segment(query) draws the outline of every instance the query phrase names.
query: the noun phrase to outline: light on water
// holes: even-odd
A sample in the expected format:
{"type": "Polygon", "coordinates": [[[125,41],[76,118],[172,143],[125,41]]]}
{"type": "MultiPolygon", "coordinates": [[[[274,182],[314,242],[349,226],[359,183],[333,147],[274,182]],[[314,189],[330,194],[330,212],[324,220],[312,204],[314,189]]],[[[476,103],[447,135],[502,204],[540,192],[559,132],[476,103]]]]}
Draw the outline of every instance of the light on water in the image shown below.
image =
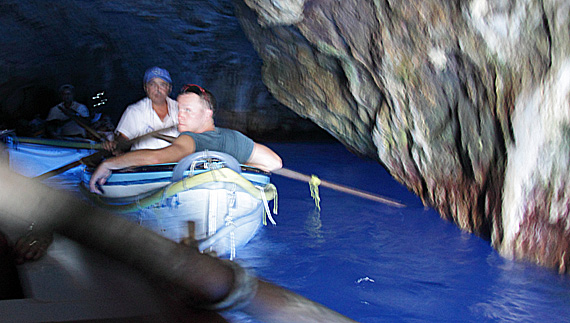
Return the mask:
{"type": "MultiPolygon", "coordinates": [[[[455,225],[440,218],[434,210],[424,208],[419,199],[390,177],[382,167],[375,162],[360,159],[349,153],[342,145],[335,143],[283,143],[268,145],[283,157],[284,167],[306,174],[315,174],[325,180],[381,195],[405,203],[405,208],[392,207],[323,187],[320,188],[321,210],[317,211],[307,184],[276,175],[272,175],[272,182],[278,187],[278,213],[275,217],[278,226],[265,226],[249,244],[237,252],[238,261],[264,279],[282,286],[329,307],[360,322],[432,322],[455,321],[484,322],[566,322],[570,316],[570,280],[550,270],[526,263],[514,262],[500,257],[488,242],[468,233],[461,232],[455,225]]],[[[72,190],[78,180],[79,170],[74,169],[47,183],[72,190]]],[[[230,312],[223,315],[232,322],[256,322],[239,312],[230,312]]]]}

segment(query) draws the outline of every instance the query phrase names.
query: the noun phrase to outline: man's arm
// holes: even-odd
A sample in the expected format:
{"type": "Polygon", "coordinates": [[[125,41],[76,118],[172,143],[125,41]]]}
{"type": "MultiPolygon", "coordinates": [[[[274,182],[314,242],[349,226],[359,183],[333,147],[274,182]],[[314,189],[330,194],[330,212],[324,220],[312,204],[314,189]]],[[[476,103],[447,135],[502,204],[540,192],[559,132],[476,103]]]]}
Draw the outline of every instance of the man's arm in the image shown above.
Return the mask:
{"type": "Polygon", "coordinates": [[[273,171],[282,167],[282,161],[280,157],[273,151],[269,148],[261,144],[254,143],[254,147],[250,157],[247,162],[248,165],[256,167],[261,169],[265,171],[273,171]]]}
{"type": "Polygon", "coordinates": [[[170,146],[160,149],[139,150],[126,153],[120,156],[114,157],[106,160],[100,164],[92,175],[89,185],[91,192],[102,194],[102,192],[97,188],[97,184],[103,185],[111,174],[112,170],[120,169],[128,167],[139,166],[154,164],[178,162],[179,160],[195,151],[195,141],[189,136],[184,135],[178,137],[170,146]]]}
{"type": "Polygon", "coordinates": [[[129,151],[132,145],[132,143],[128,140],[130,139],[123,134],[124,133],[118,132],[115,136],[114,140],[108,141],[104,141],[102,144],[102,148],[110,152],[115,156],[123,154],[125,152],[129,151]]]}

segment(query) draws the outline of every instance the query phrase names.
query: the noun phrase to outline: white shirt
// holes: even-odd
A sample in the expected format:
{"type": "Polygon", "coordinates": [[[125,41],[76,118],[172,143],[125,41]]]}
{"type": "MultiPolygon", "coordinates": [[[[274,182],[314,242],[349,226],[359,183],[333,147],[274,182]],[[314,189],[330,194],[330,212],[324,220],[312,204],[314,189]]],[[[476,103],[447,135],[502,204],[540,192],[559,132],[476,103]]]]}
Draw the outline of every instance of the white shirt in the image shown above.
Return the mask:
{"type": "MultiPolygon", "coordinates": [[[[85,130],[74,121],[70,121],[63,125],[61,128],[57,129],[56,134],[62,136],[67,136],[78,135],[85,136],[85,130]]],[[[55,120],[61,120],[63,121],[71,119],[61,111],[60,107],[64,108],[63,102],[52,108],[51,109],[46,120],[46,121],[55,120]]],[[[89,111],[86,106],[75,101],[73,101],[70,107],[71,110],[75,111],[78,116],[85,117],[89,117],[89,111]]]]}
{"type": "MultiPolygon", "coordinates": [[[[176,127],[178,123],[178,102],[168,97],[166,98],[168,106],[168,114],[162,122],[152,107],[152,101],[147,97],[127,107],[120,120],[115,131],[121,133],[130,139],[136,138],[148,133],[158,130],[173,127],[170,130],[159,132],[165,135],[177,137],[179,134],[176,127]]],[[[131,150],[146,149],[156,149],[168,146],[170,143],[160,139],[150,137],[139,140],[133,144],[131,150]]]]}

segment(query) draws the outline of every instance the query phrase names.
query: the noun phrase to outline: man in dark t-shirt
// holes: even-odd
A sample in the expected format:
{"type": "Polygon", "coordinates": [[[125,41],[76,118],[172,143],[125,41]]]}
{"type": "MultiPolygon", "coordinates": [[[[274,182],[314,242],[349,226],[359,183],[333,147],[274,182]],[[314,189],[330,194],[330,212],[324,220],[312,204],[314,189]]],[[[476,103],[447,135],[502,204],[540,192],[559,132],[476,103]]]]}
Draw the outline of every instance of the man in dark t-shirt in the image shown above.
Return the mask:
{"type": "Polygon", "coordinates": [[[132,151],[123,155],[108,159],[101,163],[92,175],[89,186],[92,192],[101,194],[96,184],[102,185],[111,174],[112,170],[135,166],[164,163],[178,162],[184,157],[197,151],[210,150],[223,152],[233,156],[238,162],[259,168],[266,171],[273,171],[282,168],[282,159],[269,148],[254,141],[242,134],[234,130],[215,127],[213,116],[216,101],[212,93],[197,85],[190,84],[183,87],[177,99],[178,103],[178,129],[181,134],[170,146],[161,149],[132,151]]]}
{"type": "Polygon", "coordinates": [[[195,150],[197,151],[212,150],[226,153],[234,157],[239,163],[243,164],[247,163],[255,145],[254,141],[241,133],[234,130],[216,127],[214,130],[201,133],[195,133],[187,131],[180,134],[191,136],[195,143],[195,150]]]}

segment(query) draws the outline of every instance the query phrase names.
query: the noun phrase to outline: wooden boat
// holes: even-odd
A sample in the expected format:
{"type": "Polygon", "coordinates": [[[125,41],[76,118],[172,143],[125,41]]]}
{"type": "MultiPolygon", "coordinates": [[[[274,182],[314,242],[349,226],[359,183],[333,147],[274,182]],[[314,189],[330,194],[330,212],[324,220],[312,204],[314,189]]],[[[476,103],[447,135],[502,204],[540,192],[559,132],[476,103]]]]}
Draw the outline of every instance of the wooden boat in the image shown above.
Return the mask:
{"type": "Polygon", "coordinates": [[[212,251],[221,256],[235,257],[235,249],[243,246],[255,235],[262,223],[266,223],[267,219],[274,223],[268,203],[276,197],[276,188],[270,181],[269,174],[258,169],[241,165],[231,156],[218,152],[209,151],[195,153],[183,159],[177,164],[159,164],[114,171],[101,188],[103,195],[94,194],[89,191],[88,184],[93,170],[85,168],[80,186],[81,191],[93,202],[99,206],[123,214],[127,218],[177,242],[188,236],[188,221],[194,222],[195,229],[194,236],[199,242],[198,248],[202,251],[212,251]]]}

